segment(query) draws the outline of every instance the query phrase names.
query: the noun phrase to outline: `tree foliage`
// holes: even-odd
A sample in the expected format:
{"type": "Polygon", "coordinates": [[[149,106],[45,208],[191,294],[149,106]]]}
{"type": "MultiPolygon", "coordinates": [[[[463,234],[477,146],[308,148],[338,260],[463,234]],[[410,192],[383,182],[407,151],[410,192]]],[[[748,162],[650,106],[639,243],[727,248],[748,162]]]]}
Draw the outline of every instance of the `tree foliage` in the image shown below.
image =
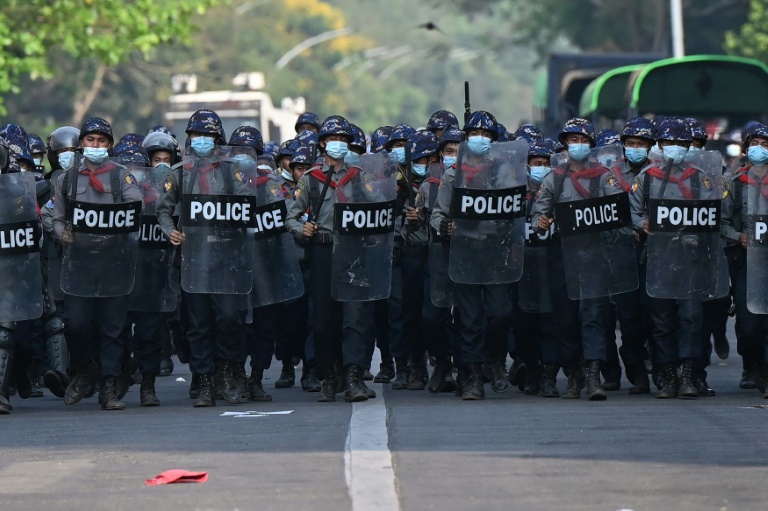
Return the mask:
{"type": "Polygon", "coordinates": [[[748,18],[738,31],[729,31],[726,35],[724,47],[731,54],[755,58],[765,62],[768,61],[768,0],[751,0],[748,18]]]}

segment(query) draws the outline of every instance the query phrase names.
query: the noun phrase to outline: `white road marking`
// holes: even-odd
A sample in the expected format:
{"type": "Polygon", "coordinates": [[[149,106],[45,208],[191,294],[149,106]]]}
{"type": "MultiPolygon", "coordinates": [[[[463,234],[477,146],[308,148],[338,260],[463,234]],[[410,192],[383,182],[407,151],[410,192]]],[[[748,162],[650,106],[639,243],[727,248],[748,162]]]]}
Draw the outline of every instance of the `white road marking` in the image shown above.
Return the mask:
{"type": "MultiPolygon", "coordinates": [[[[352,505],[352,511],[396,511],[401,509],[396,489],[396,485],[391,453],[388,446],[387,413],[384,398],[382,384],[374,384],[370,385],[377,393],[377,398],[359,403],[354,403],[351,417],[344,458],[346,482],[352,505]]],[[[378,349],[371,367],[378,367],[378,349]]]]}

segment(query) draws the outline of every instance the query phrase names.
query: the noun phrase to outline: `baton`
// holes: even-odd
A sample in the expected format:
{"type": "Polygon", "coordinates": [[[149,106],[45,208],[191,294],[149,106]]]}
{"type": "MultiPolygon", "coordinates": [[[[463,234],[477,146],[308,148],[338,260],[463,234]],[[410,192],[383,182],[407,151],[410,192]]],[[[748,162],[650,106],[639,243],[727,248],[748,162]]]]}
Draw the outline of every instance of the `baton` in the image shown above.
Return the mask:
{"type": "Polygon", "coordinates": [[[464,85],[464,91],[465,101],[464,105],[465,109],[464,114],[464,118],[465,124],[467,123],[469,118],[471,114],[470,103],[470,99],[469,82],[465,80],[464,85]]]}
{"type": "Polygon", "coordinates": [[[323,188],[320,195],[318,204],[316,206],[314,215],[310,211],[310,215],[308,217],[308,221],[314,223],[319,216],[319,212],[327,194],[328,189],[332,180],[332,177],[335,170],[333,165],[329,167],[327,179],[324,183],[323,188]]]}

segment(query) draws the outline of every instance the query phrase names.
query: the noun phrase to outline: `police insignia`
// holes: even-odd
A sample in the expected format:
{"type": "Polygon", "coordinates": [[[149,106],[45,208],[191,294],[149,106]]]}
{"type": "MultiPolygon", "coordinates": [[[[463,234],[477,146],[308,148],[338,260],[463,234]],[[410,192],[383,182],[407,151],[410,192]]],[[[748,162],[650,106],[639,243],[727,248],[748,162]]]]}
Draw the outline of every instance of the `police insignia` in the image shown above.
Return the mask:
{"type": "Polygon", "coordinates": [[[163,189],[165,193],[167,193],[171,190],[172,186],[172,185],[171,181],[169,177],[166,177],[165,181],[163,185],[163,189]]]}
{"type": "Polygon", "coordinates": [[[616,188],[617,186],[617,181],[615,177],[611,176],[608,179],[608,183],[610,187],[616,188]]]}
{"type": "Polygon", "coordinates": [[[298,199],[300,196],[302,192],[302,188],[298,187],[294,190],[294,196],[293,194],[294,199],[298,199]]]}
{"type": "Polygon", "coordinates": [[[130,173],[126,173],[125,176],[125,180],[127,184],[131,185],[138,185],[138,183],[135,177],[130,173]]]}
{"type": "Polygon", "coordinates": [[[241,182],[245,183],[246,181],[246,179],[244,173],[241,171],[236,171],[234,174],[235,179],[236,179],[241,182]]]}
{"type": "Polygon", "coordinates": [[[371,177],[369,174],[365,173],[363,176],[363,180],[365,188],[370,192],[372,192],[373,188],[371,184],[371,177]]]}
{"type": "Polygon", "coordinates": [[[269,189],[273,196],[277,197],[279,192],[280,188],[276,183],[271,183],[269,187],[269,189]]]}
{"type": "Polygon", "coordinates": [[[706,176],[703,176],[701,180],[702,185],[708,190],[712,190],[712,183],[710,179],[706,176]]]}
{"type": "Polygon", "coordinates": [[[54,197],[50,198],[48,202],[46,203],[46,207],[52,209],[54,206],[54,197]]]}
{"type": "Polygon", "coordinates": [[[632,185],[631,189],[631,193],[632,191],[633,193],[639,188],[639,184],[640,183],[636,182],[632,185]]]}

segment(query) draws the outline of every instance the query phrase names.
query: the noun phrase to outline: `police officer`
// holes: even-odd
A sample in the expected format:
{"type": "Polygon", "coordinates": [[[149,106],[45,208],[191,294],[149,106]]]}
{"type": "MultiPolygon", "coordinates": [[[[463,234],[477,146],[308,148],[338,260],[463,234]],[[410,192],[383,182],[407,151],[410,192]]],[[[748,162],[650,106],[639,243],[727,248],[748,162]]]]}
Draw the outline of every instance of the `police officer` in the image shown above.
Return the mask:
{"type": "Polygon", "coordinates": [[[434,134],[439,139],[442,137],[446,130],[451,129],[459,130],[459,123],[455,114],[446,110],[438,110],[431,115],[428,121],[426,129],[434,134]]]}
{"type": "MultiPolygon", "coordinates": [[[[73,370],[77,370],[77,375],[67,388],[64,403],[70,405],[77,403],[87,394],[93,383],[93,376],[99,370],[102,379],[99,395],[99,402],[103,410],[122,410],[126,405],[117,397],[116,380],[120,375],[124,344],[121,332],[127,320],[127,296],[99,297],[84,297],[67,294],[65,300],[68,317],[68,328],[73,370]],[[93,356],[99,357],[98,369],[94,368],[93,356]],[[93,335],[94,326],[98,333],[93,335]]],[[[86,120],[80,130],[79,138],[83,153],[83,158],[78,167],[73,167],[59,177],[54,204],[53,237],[62,244],[74,243],[74,234],[64,227],[73,220],[67,204],[71,201],[80,200],[88,203],[111,204],[119,196],[123,202],[142,201],[142,195],[138,189],[136,179],[123,167],[115,169],[116,164],[100,165],[108,158],[114,142],[110,124],[102,118],[94,117],[86,120]],[[117,173],[119,177],[120,192],[114,190],[116,183],[112,176],[117,173]]],[[[81,271],[91,271],[83,267],[81,271]]]]}
{"type": "MultiPolygon", "coordinates": [[[[241,393],[236,377],[235,368],[243,358],[242,336],[245,317],[241,296],[228,294],[182,293],[182,299],[185,304],[189,325],[187,333],[190,346],[190,368],[194,375],[198,375],[200,384],[194,407],[215,407],[216,387],[220,389],[225,400],[231,404],[240,403],[241,393]]],[[[215,154],[217,147],[227,143],[220,118],[214,111],[204,109],[196,112],[191,116],[186,129],[188,146],[193,161],[215,154]]],[[[178,166],[168,177],[164,186],[165,194],[157,209],[158,221],[163,232],[173,246],[180,247],[185,241],[183,226],[176,227],[173,217],[189,184],[182,185],[182,180],[194,178],[181,173],[200,174],[200,168],[189,172],[178,166]]],[[[247,194],[247,184],[238,177],[239,172],[232,172],[229,176],[217,162],[212,168],[203,170],[211,173],[205,182],[210,187],[223,187],[217,192],[222,192],[231,185],[232,189],[243,195],[247,194]]],[[[195,176],[196,186],[202,187],[201,176],[195,176]]]]}
{"type": "Polygon", "coordinates": [[[325,158],[322,164],[316,165],[299,180],[293,202],[289,209],[286,226],[298,241],[306,244],[311,251],[310,260],[310,295],[313,311],[317,370],[322,379],[322,386],[318,402],[335,402],[335,394],[342,389],[336,366],[345,368],[345,400],[352,402],[363,401],[375,396],[374,392],[366,387],[362,379],[364,366],[368,363],[369,327],[365,324],[370,318],[365,316],[366,309],[359,307],[360,302],[338,302],[331,297],[331,263],[333,244],[335,188],[344,182],[349,170],[344,161],[353,138],[349,122],[341,116],[331,116],[324,121],[318,133],[319,148],[325,158]],[[325,196],[321,196],[326,181],[328,185],[325,196]],[[310,221],[302,222],[305,214],[309,215],[310,221]]]}
{"type": "Polygon", "coordinates": [[[320,121],[319,117],[315,114],[311,112],[305,112],[300,114],[295,124],[295,130],[297,134],[301,133],[303,131],[311,131],[317,133],[320,128],[320,121]]]}

